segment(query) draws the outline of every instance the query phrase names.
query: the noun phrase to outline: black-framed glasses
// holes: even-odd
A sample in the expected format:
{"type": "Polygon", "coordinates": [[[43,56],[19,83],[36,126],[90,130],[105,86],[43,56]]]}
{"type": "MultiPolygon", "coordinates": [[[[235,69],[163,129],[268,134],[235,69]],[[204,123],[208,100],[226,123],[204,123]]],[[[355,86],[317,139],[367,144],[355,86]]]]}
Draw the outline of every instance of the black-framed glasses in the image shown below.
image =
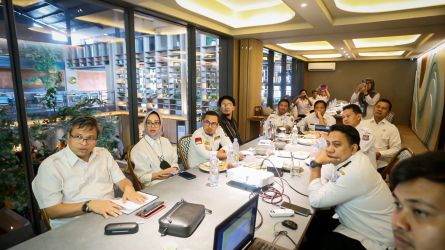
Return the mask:
{"type": "Polygon", "coordinates": [[[224,108],[232,108],[233,106],[233,104],[229,103],[227,104],[221,104],[221,107],[224,108]]]}
{"type": "Polygon", "coordinates": [[[70,136],[74,141],[78,143],[83,143],[81,142],[86,141],[89,145],[89,143],[93,143],[97,141],[97,138],[93,136],[84,137],[81,135],[76,135],[74,136],[70,134],[70,136]]]}
{"type": "Polygon", "coordinates": [[[216,127],[218,126],[218,123],[216,122],[211,122],[207,120],[206,120],[202,122],[204,123],[203,124],[207,126],[216,127]]]}
{"type": "Polygon", "coordinates": [[[158,127],[162,124],[161,123],[160,121],[151,122],[153,121],[148,121],[146,122],[147,126],[154,127],[158,127]]]}

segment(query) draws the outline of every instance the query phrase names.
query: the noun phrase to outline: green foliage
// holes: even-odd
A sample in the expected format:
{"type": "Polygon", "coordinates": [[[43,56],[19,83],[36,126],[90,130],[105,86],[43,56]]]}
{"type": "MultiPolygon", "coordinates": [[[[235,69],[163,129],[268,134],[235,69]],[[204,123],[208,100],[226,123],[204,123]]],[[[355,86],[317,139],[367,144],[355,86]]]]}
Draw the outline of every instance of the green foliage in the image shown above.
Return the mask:
{"type": "Polygon", "coordinates": [[[57,68],[57,62],[63,60],[62,51],[54,47],[46,46],[40,46],[32,45],[24,48],[24,57],[29,59],[33,63],[33,67],[37,72],[42,73],[40,76],[33,76],[30,80],[26,80],[26,82],[40,82],[47,88],[53,87],[59,85],[62,81],[63,76],[61,72],[57,68]]]}
{"type": "Polygon", "coordinates": [[[42,98],[41,103],[48,109],[52,109],[55,111],[57,104],[57,96],[56,98],[57,91],[55,87],[49,87],[44,97],[42,98]]]}

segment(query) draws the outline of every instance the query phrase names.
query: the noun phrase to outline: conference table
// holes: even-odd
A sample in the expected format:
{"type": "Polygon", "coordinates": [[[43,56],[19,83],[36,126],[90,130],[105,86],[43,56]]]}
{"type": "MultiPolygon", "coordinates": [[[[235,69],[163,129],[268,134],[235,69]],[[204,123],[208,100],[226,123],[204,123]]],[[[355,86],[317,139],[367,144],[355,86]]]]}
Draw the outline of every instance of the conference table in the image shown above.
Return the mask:
{"type": "MultiPolygon", "coordinates": [[[[80,249],[171,249],[212,249],[215,227],[240,207],[248,201],[251,192],[227,185],[228,179],[226,173],[221,173],[219,177],[219,183],[217,187],[210,187],[206,185],[209,174],[198,169],[191,169],[190,172],[196,175],[196,179],[188,180],[178,176],[174,176],[164,181],[143,190],[148,193],[159,196],[158,200],[165,201],[166,208],[146,219],[138,217],[134,213],[106,219],[99,215],[93,213],[87,214],[68,224],[39,235],[12,248],[13,249],[55,249],[59,250],[80,249]],[[212,210],[212,214],[207,214],[194,233],[189,238],[183,238],[171,236],[163,236],[158,232],[159,226],[158,219],[182,199],[190,203],[204,204],[206,208],[212,210]],[[137,234],[116,235],[110,236],[104,234],[104,228],[107,224],[119,222],[141,222],[137,234]]],[[[261,227],[254,232],[256,237],[272,242],[275,238],[274,231],[287,230],[290,237],[299,245],[313,215],[306,217],[296,214],[292,217],[271,218],[268,210],[280,207],[264,202],[260,197],[258,208],[264,221],[261,227]],[[281,220],[290,219],[298,224],[297,230],[288,229],[281,225],[281,220]]],[[[294,189],[306,195],[309,177],[309,168],[301,161],[299,165],[305,170],[298,176],[292,176],[287,172],[282,176],[294,189]]],[[[283,184],[285,194],[290,197],[291,203],[310,209],[308,198],[292,190],[286,183],[275,176],[274,187],[281,191],[283,184]]],[[[276,244],[293,250],[296,246],[285,236],[277,238],[276,244]]],[[[310,146],[287,144],[285,150],[290,151],[311,151],[310,146]]],[[[241,150],[251,150],[258,144],[259,138],[241,146],[241,150]]],[[[259,157],[250,155],[246,159],[258,158],[258,161],[264,161],[259,157]]],[[[261,217],[257,216],[256,225],[260,223],[261,217]]]]}

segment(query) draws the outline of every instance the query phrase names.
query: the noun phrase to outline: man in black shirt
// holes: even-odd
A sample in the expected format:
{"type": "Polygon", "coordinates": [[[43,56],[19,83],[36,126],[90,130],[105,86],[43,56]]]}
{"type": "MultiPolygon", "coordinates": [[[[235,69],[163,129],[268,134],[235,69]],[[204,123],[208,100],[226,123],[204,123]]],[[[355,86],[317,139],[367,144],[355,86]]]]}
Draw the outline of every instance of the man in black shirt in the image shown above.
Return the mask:
{"type": "Polygon", "coordinates": [[[240,145],[242,144],[236,121],[233,117],[233,113],[235,109],[236,104],[234,98],[230,96],[221,96],[218,101],[218,105],[220,113],[221,118],[219,122],[221,127],[224,131],[226,135],[230,138],[233,143],[235,137],[236,138],[237,138],[240,145]]]}

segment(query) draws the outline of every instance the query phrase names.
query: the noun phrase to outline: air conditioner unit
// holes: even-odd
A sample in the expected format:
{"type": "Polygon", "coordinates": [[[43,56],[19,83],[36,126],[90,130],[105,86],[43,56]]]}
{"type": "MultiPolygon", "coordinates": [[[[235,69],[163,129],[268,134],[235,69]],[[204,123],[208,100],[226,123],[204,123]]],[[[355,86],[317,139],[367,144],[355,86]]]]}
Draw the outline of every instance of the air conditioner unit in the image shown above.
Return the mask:
{"type": "Polygon", "coordinates": [[[335,71],[335,62],[325,62],[321,63],[308,63],[308,70],[311,71],[335,71]]]}

